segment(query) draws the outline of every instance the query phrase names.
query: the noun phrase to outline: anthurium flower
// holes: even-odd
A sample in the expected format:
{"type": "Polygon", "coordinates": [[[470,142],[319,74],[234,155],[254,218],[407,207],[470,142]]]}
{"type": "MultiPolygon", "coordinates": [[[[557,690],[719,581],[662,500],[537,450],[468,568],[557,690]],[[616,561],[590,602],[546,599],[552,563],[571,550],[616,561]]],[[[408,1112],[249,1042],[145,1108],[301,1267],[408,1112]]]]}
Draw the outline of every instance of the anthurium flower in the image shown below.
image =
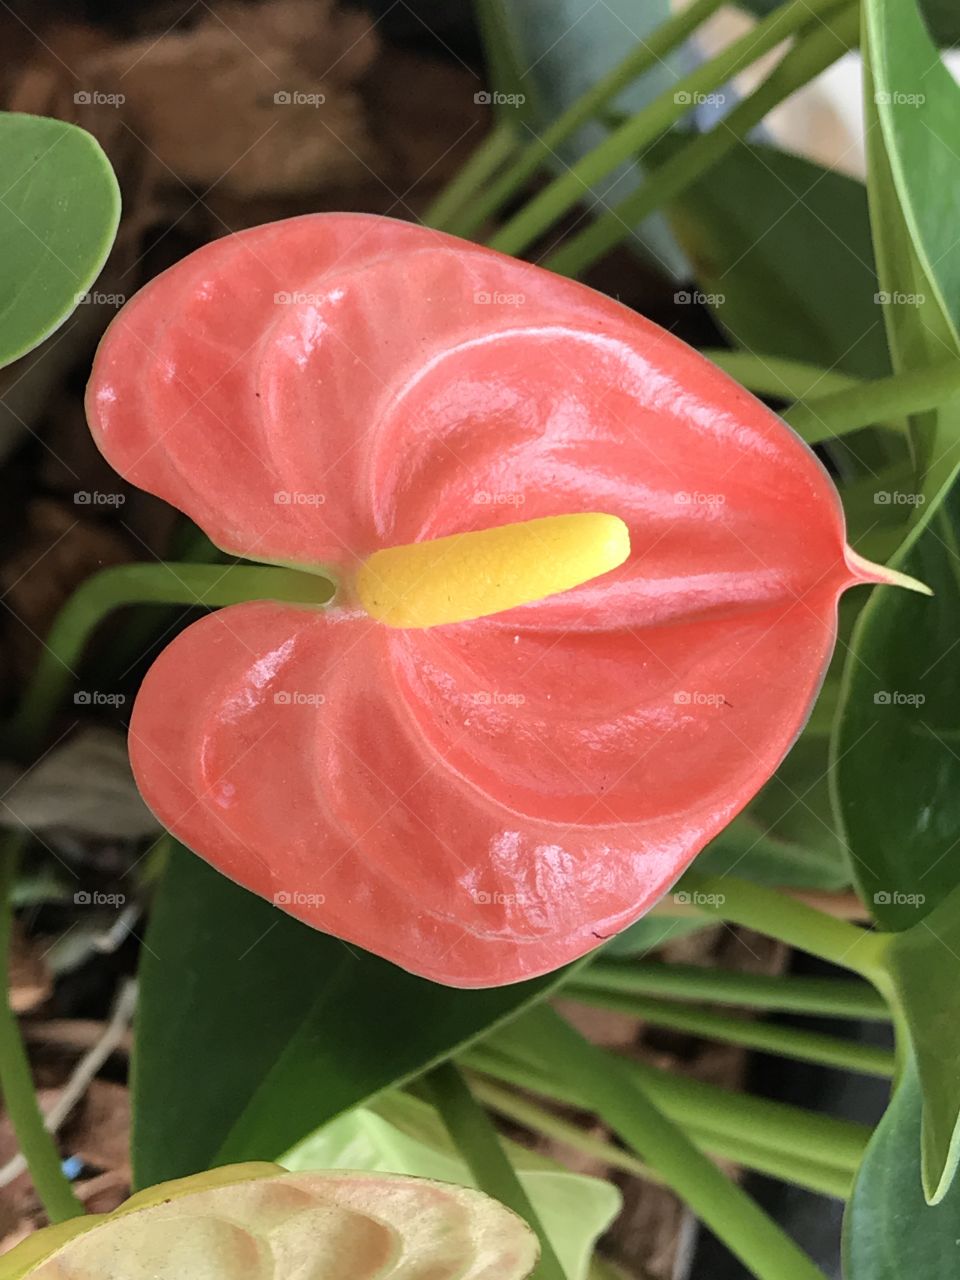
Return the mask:
{"type": "Polygon", "coordinates": [[[819,460],[774,414],[682,342],[608,298],[538,268],[426,229],[375,216],[325,213],[233,234],[194,253],[148,285],[115,318],[96,356],[87,411],[99,448],[126,478],[180,507],[230,554],[333,577],[338,590],[329,608],[264,599],[221,609],[182,632],[149,671],[131,717],[132,766],[146,801],[170,831],[227,875],[302,919],[436,981],[462,986],[498,985],[543,973],[579,956],[644,913],[772,774],[807,718],[835,642],[837,596],[852,583],[887,579],[846,547],[840,502],[819,460]]]}
{"type": "Polygon", "coordinates": [[[134,1196],[112,1214],[81,1217],[38,1232],[0,1260],[0,1280],[292,1280],[293,1276],[317,1280],[423,1280],[526,1280],[536,1263],[539,1249],[532,1231],[509,1210],[480,1192],[424,1179],[385,1174],[309,1172],[291,1174],[272,1164],[230,1166],[151,1188],[134,1196]]]}

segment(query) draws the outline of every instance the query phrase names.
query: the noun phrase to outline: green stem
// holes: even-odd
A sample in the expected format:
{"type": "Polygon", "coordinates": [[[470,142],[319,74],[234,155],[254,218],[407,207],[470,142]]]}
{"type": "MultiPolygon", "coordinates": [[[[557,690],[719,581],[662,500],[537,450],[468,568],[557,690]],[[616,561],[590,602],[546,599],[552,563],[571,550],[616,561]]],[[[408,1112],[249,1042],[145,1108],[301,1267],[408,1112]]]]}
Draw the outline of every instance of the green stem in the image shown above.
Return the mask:
{"type": "Polygon", "coordinates": [[[849,375],[813,364],[782,357],[723,349],[710,348],[701,350],[701,354],[755,394],[791,402],[802,400],[812,395],[826,396],[860,385],[860,380],[849,375]]]}
{"type": "Polygon", "coordinates": [[[317,606],[328,602],[334,589],[327,579],[300,570],[247,564],[221,565],[160,563],[121,565],[104,570],[83,582],[60,610],[48,636],[38,664],[7,733],[11,750],[25,758],[33,753],[71,682],[77,678],[76,668],[89,639],[102,620],[115,609],[132,604],[154,604],[217,607],[258,599],[317,606]]]}
{"type": "MultiPolygon", "coordinates": [[[[485,1077],[471,1077],[472,1091],[486,1106],[510,1120],[603,1164],[656,1184],[662,1184],[663,1180],[656,1172],[633,1155],[620,1147],[584,1132],[581,1128],[509,1089],[502,1088],[485,1077]]],[[[852,1183],[852,1174],[797,1158],[793,1152],[773,1152],[749,1143],[741,1134],[730,1140],[715,1135],[706,1139],[684,1124],[697,1146],[718,1158],[730,1160],[746,1168],[816,1192],[844,1199],[848,1197],[852,1183]]]]}
{"type": "Polygon", "coordinates": [[[488,1114],[478,1103],[457,1067],[448,1061],[428,1071],[423,1082],[454,1143],[465,1160],[479,1187],[523,1218],[539,1237],[541,1249],[540,1262],[534,1274],[536,1280],[566,1280],[565,1273],[550,1241],[502,1145],[488,1114]]]}
{"type": "Polygon", "coordinates": [[[717,1236],[758,1280],[823,1280],[822,1274],[791,1240],[736,1183],[727,1177],[659,1107],[624,1063],[588,1042],[547,1005],[538,1005],[522,1017],[527,1032],[558,1078],[590,1100],[598,1114],[636,1154],[657,1170],[666,1183],[717,1236]]]}
{"type": "Polygon", "coordinates": [[[541,165],[555,158],[555,149],[597,115],[629,85],[656,65],[685,40],[722,5],[723,0],[694,0],[684,11],[671,17],[628,53],[623,60],[582,95],[541,134],[532,138],[506,170],[472,205],[469,211],[453,220],[446,229],[469,238],[518,191],[537,172],[541,165]]]}
{"type": "Polygon", "coordinates": [[[491,1110],[539,1135],[566,1146],[580,1154],[656,1184],[662,1184],[662,1178],[652,1169],[630,1153],[600,1138],[591,1136],[578,1126],[511,1090],[494,1083],[492,1079],[470,1073],[469,1080],[471,1089],[475,1097],[491,1110]]]}
{"type": "MultiPolygon", "coordinates": [[[[767,79],[717,126],[689,142],[655,170],[641,187],[547,257],[543,265],[552,270],[573,277],[581,274],[632,233],[635,226],[660,207],[674,200],[718,164],[771,110],[838,59],[859,37],[859,14],[855,5],[820,20],[807,10],[810,31],[790,50],[767,79]]],[[[803,16],[801,0],[801,12],[788,5],[791,26],[800,26],[803,16]]],[[[786,12],[786,8],[775,11],[769,21],[786,12]]],[[[643,146],[654,140],[646,137],[643,146]]]]}
{"type": "Polygon", "coordinates": [[[732,876],[710,877],[688,872],[680,881],[679,890],[684,900],[707,916],[748,927],[835,964],[858,973],[876,985],[883,980],[882,953],[885,945],[883,937],[829,915],[777,891],[732,876]]]}
{"type": "Polygon", "coordinates": [[[895,1064],[893,1051],[813,1031],[743,1018],[640,996],[571,987],[564,990],[567,997],[585,1004],[628,1014],[654,1026],[669,1028],[725,1043],[737,1045],[772,1054],[889,1079],[894,1075],[895,1064]]]}
{"type": "Polygon", "coordinates": [[[577,972],[573,980],[563,988],[565,992],[605,991],[642,996],[667,996],[681,999],[713,1002],[782,1013],[803,1013],[819,1016],[889,1020],[889,1012],[883,999],[873,987],[859,980],[741,973],[683,964],[595,962],[577,972]]]}
{"type": "Polygon", "coordinates": [[[960,398],[960,361],[955,357],[949,361],[857,384],[794,406],[784,416],[785,420],[806,439],[817,431],[821,439],[939,408],[960,398]]]}
{"type": "Polygon", "coordinates": [[[0,841],[0,989],[4,993],[0,1003],[0,1083],[5,1107],[22,1153],[27,1162],[37,1192],[52,1224],[84,1214],[84,1209],[63,1172],[60,1157],[54,1140],[46,1128],[33,1085],[29,1064],[17,1021],[9,1002],[10,978],[9,963],[13,914],[12,907],[12,891],[21,852],[26,842],[25,834],[11,831],[0,841]]]}
{"type": "Polygon", "coordinates": [[[508,123],[500,123],[487,135],[423,215],[422,220],[425,225],[445,230],[454,230],[457,217],[466,206],[472,211],[489,181],[516,150],[519,144],[515,129],[508,123]]]}
{"type": "MultiPolygon", "coordinates": [[[[754,1152],[801,1159],[813,1166],[830,1169],[853,1177],[870,1137],[870,1128],[787,1104],[730,1091],[719,1086],[679,1075],[639,1062],[623,1060],[624,1070],[634,1073],[651,1099],[668,1117],[688,1130],[699,1144],[713,1151],[718,1145],[732,1158],[741,1159],[739,1144],[746,1139],[754,1152]]],[[[461,1058],[470,1067],[564,1103],[591,1111],[595,1109],[591,1094],[570,1087],[554,1069],[519,1051],[515,1040],[499,1032],[461,1058]]]]}
{"type": "Polygon", "coordinates": [[[620,165],[631,161],[692,110],[690,105],[705,94],[712,93],[790,35],[800,30],[837,5],[837,0],[790,0],[705,64],[681,80],[621,126],[520,210],[491,240],[489,245],[508,254],[521,255],[535,240],[582,199],[585,192],[620,165]]]}

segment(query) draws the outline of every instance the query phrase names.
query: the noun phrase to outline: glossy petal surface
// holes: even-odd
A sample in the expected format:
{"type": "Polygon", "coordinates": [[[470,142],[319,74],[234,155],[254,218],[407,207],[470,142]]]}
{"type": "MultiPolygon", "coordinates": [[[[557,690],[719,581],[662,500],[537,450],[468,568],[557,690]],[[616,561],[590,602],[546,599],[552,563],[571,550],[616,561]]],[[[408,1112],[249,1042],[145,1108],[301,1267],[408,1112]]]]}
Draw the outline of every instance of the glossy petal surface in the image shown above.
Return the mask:
{"type": "Polygon", "coordinates": [[[264,603],[228,608],[183,632],[150,671],[135,708],[130,750],[146,800],[177,836],[229,875],[304,919],[433,979],[469,987],[516,981],[565,964],[643,913],[772,773],[804,722],[833,645],[837,594],[862,575],[847,562],[840,504],[818,460],[773,414],[682,343],[608,299],[565,279],[421,228],[360,215],[318,215],[244,232],[201,250],[149,286],[119,315],[101,346],[87,402],[95,434],[106,455],[128,478],[180,505],[223,547],[259,559],[331,565],[349,582],[358,559],[380,548],[542,516],[601,510],[624,519],[633,553],[623,566],[561,595],[484,619],[415,631],[389,631],[351,605],[349,587],[326,613],[264,603]]]}

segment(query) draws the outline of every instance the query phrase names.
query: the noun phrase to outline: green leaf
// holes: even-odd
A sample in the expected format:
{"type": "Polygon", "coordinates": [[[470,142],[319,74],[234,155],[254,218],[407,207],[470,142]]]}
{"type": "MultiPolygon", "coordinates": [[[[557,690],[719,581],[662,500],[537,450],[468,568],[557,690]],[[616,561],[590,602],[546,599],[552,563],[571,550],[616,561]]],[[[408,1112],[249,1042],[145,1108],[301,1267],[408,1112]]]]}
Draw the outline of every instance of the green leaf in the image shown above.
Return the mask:
{"type": "MultiPolygon", "coordinates": [[[[920,6],[929,28],[941,46],[951,46],[960,44],[960,12],[954,0],[924,0],[920,6]]],[[[737,0],[738,6],[758,16],[763,16],[777,7],[781,0],[737,0]]]]}
{"type": "Polygon", "coordinates": [[[356,1172],[289,1172],[269,1164],[248,1164],[159,1186],[135,1196],[111,1214],[86,1216],[36,1234],[0,1260],[0,1280],[99,1280],[122,1276],[127,1280],[290,1280],[295,1276],[315,1280],[421,1280],[428,1276],[433,1280],[526,1280],[537,1262],[537,1239],[519,1218],[492,1199],[476,1191],[415,1178],[356,1172]]]}
{"type": "Polygon", "coordinates": [[[749,350],[814,363],[855,376],[876,377],[889,372],[881,314],[873,299],[878,287],[871,244],[866,192],[859,182],[768,146],[739,143],[729,156],[670,207],[670,218],[681,245],[693,261],[698,282],[707,296],[716,298],[715,315],[735,343],[749,350]]]}
{"type": "Polygon", "coordinates": [[[960,1271],[960,1183],[956,1184],[938,1206],[928,1206],[923,1197],[920,1169],[921,1098],[915,1063],[908,1058],[891,1104],[872,1137],[857,1178],[844,1221],[844,1274],[851,1280],[941,1280],[960,1271]]]}
{"type": "Polygon", "coordinates": [[[922,1168],[924,1193],[931,1204],[937,1204],[948,1191],[960,1160],[960,1021],[957,1017],[957,993],[960,988],[960,887],[912,928],[890,937],[882,962],[892,984],[897,1006],[908,1030],[923,1095],[922,1168]]]}
{"type": "Polygon", "coordinates": [[[831,778],[837,812],[850,857],[851,870],[863,898],[881,925],[893,931],[909,928],[941,902],[960,882],[960,860],[955,856],[960,814],[960,749],[956,710],[960,703],[960,672],[956,647],[960,616],[955,548],[960,537],[960,486],[956,485],[939,509],[928,508],[895,565],[933,588],[933,598],[894,588],[876,588],[854,629],[832,749],[834,762],[831,778]]]}
{"type": "MultiPolygon", "coordinates": [[[[868,154],[868,185],[885,321],[895,369],[915,369],[960,352],[960,249],[955,233],[956,209],[960,193],[960,152],[957,147],[957,121],[960,116],[960,90],[944,66],[913,0],[864,0],[865,114],[868,154]]],[[[955,405],[916,418],[913,425],[924,492],[932,498],[960,461],[960,409],[955,405]]]]}
{"type": "Polygon", "coordinates": [[[138,1186],[241,1160],[273,1158],[328,1120],[388,1088],[409,1079],[544,994],[562,980],[564,971],[530,982],[491,990],[461,991],[435,985],[303,925],[219,875],[200,859],[176,846],[154,904],[142,965],[134,1081],[134,1167],[138,1186]]]}
{"type": "Polygon", "coordinates": [[[63,121],[15,113],[0,113],[0,245],[0,368],[32,350],[68,318],[99,273],[111,248],[119,221],[120,192],[109,161],[96,140],[84,130],[63,121]]]}
{"type": "MultiPolygon", "coordinates": [[[[477,1185],[463,1160],[456,1152],[434,1108],[406,1094],[391,1092],[366,1108],[358,1108],[332,1121],[280,1159],[288,1169],[359,1169],[412,1175],[468,1187],[477,1185]]],[[[620,1210],[621,1198],[614,1185],[596,1178],[571,1173],[562,1166],[510,1141],[505,1148],[570,1280],[587,1280],[596,1240],[620,1210]]]]}

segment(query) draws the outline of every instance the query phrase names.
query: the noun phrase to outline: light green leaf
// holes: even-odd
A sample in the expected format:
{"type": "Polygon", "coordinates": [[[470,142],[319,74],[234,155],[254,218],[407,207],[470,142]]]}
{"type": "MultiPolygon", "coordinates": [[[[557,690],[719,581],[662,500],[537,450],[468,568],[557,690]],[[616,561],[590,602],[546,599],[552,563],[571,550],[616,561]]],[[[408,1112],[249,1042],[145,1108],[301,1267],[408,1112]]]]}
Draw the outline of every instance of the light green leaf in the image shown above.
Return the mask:
{"type": "MultiPolygon", "coordinates": [[[[406,1094],[391,1092],[365,1108],[358,1108],[332,1121],[282,1157],[281,1162],[290,1169],[359,1169],[413,1175],[469,1187],[476,1183],[452,1144],[434,1108],[406,1094]]],[[[509,1141],[505,1148],[560,1260],[568,1280],[587,1280],[595,1242],[620,1210],[621,1198],[614,1185],[591,1177],[569,1173],[559,1165],[509,1141]]]]}
{"type": "Polygon", "coordinates": [[[32,350],[68,318],[99,273],[112,244],[119,221],[120,193],[111,165],[96,140],[84,130],[63,121],[15,113],[0,114],[0,368],[32,350]]]}

